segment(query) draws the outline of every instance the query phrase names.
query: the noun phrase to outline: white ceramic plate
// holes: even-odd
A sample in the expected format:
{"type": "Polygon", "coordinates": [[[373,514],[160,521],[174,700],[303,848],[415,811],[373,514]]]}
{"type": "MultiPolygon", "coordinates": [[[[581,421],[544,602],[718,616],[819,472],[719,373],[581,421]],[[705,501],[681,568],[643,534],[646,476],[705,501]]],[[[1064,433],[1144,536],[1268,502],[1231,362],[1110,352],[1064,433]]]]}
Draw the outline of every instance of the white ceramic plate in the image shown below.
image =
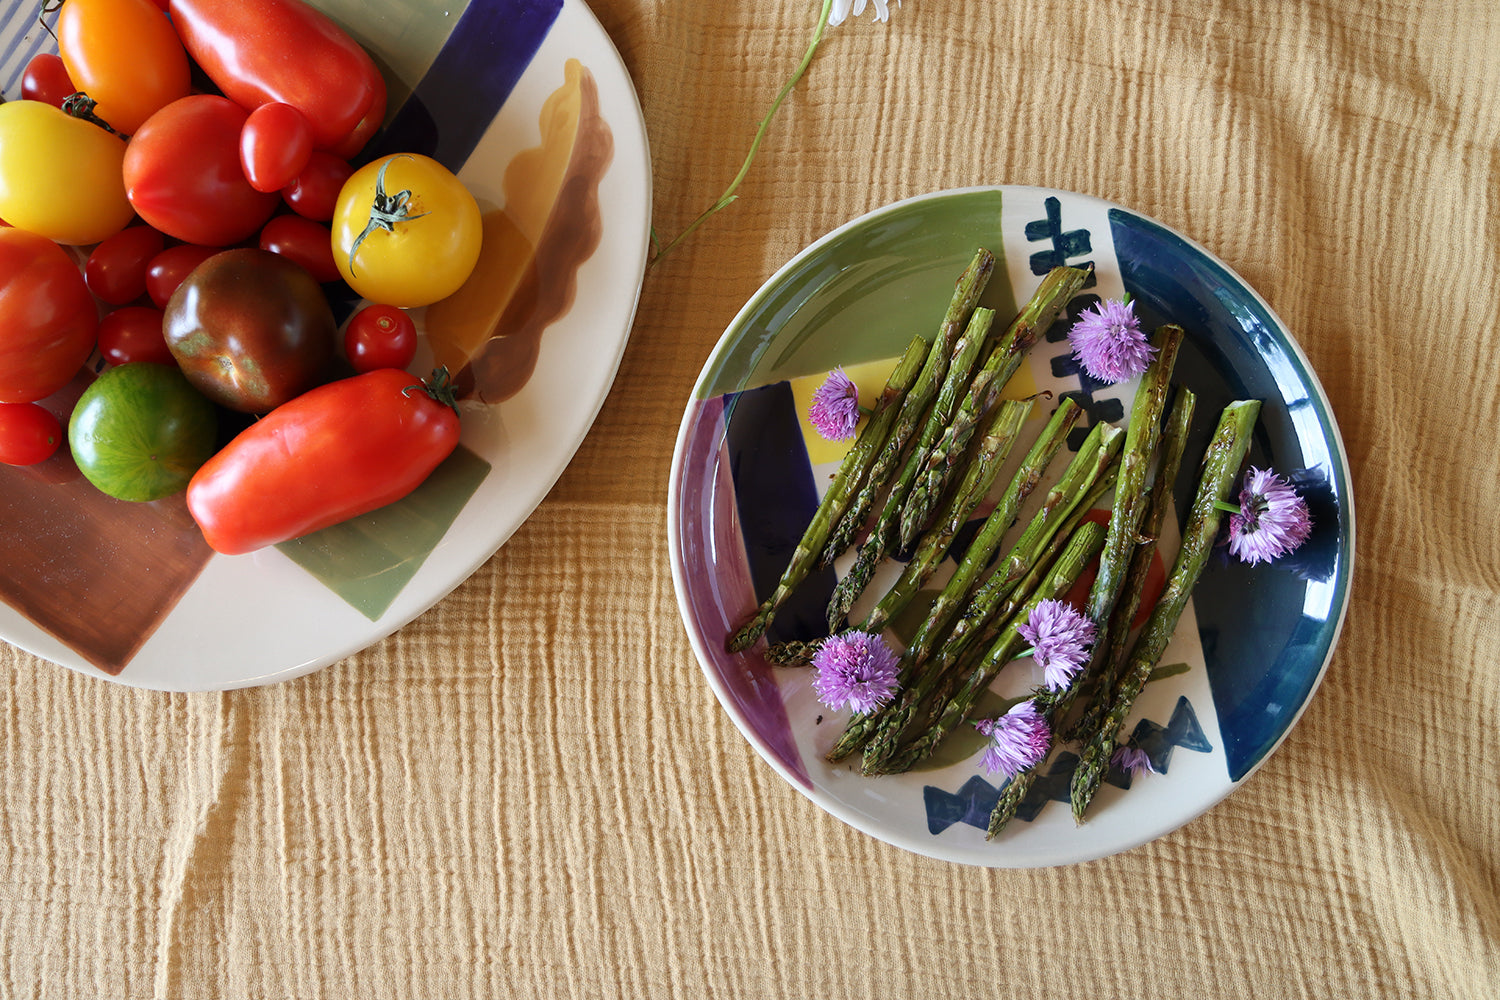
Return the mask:
{"type": "MultiPolygon", "coordinates": [[[[275,548],[237,557],[209,557],[175,605],[163,606],[147,638],[120,663],[113,679],[126,685],[180,691],[233,688],[290,679],[346,657],[391,633],[433,605],[482,565],[539,504],[577,451],[612,385],[632,324],[649,243],[651,172],[644,123],[630,78],[610,40],[583,0],[474,0],[468,7],[417,2],[369,4],[324,0],[321,5],[374,53],[392,80],[393,111],[410,90],[487,75],[489,92],[437,117],[442,142],[453,132],[471,133],[477,145],[454,154],[462,178],[485,208],[505,207],[501,178],[515,154],[538,146],[543,103],[564,84],[566,64],[575,59],[597,84],[599,111],[613,138],[612,156],[598,183],[601,240],[576,271],[577,293],[569,309],[545,328],[534,373],[521,391],[496,405],[465,404],[461,445],[477,459],[466,471],[480,482],[437,541],[393,597],[382,598],[380,610],[362,612],[275,548]]],[[[36,24],[35,4],[6,0],[0,4],[0,82],[8,99],[19,98],[21,74],[30,54],[56,45],[36,24]]],[[[96,676],[108,676],[77,642],[41,627],[10,604],[0,604],[0,637],[40,656],[96,676]]],[[[66,557],[57,559],[56,606],[74,607],[66,557]]],[[[111,561],[122,576],[141,571],[127,552],[111,561]]],[[[109,609],[84,605],[76,614],[106,619],[109,609]]],[[[424,373],[422,355],[412,370],[424,373]]]]}
{"type": "MultiPolygon", "coordinates": [[[[1230,793],[1273,751],[1299,717],[1327,667],[1347,606],[1354,537],[1353,503],[1343,449],[1328,401],[1296,343],[1262,298],[1202,247],[1135,212],[1085,196],[1040,188],[996,187],[939,192],[882,208],[827,235],[786,264],[742,309],[709,357],[684,415],[674,460],[668,508],[674,580],[688,634],[715,695],[752,745],[787,781],[831,814],[873,836],[921,854],[974,865],[1020,867],[1073,863],[1125,850],[1176,829],[1230,793]],[[1147,686],[1126,726],[1161,771],[1133,781],[1117,772],[1097,795],[1084,824],[1076,828],[1066,803],[1072,754],[1058,749],[1012,823],[993,841],[984,834],[999,787],[980,764],[981,740],[966,726],[921,771],[866,778],[855,759],[830,764],[825,757],[848,717],[817,702],[810,669],[770,666],[765,641],[741,654],[726,653],[725,643],[779,578],[841,456],[807,430],[805,400],[832,366],[863,366],[875,390],[914,332],[931,336],[963,268],[981,245],[1001,258],[984,300],[1006,323],[1052,265],[1092,263],[1098,279],[1069,306],[1072,316],[1098,299],[1132,293],[1148,328],[1175,321],[1188,331],[1173,376],[1198,394],[1194,434],[1183,469],[1193,468],[1224,404],[1238,397],[1264,401],[1248,462],[1294,476],[1313,508],[1314,536],[1290,558],[1253,568],[1220,557],[1207,568],[1161,664],[1187,667],[1147,686]]],[[[1134,385],[1107,387],[1086,380],[1069,357],[1066,316],[1031,349],[1018,394],[1044,388],[1076,396],[1092,421],[1124,423],[1134,385]]],[[[767,640],[815,639],[827,633],[823,609],[842,563],[806,581],[772,624],[767,640]]],[[[992,688],[997,700],[1023,696],[1041,681],[1029,659],[1004,669],[992,688]]],[[[1178,510],[1185,510],[1195,476],[1183,475],[1177,486],[1178,510]]],[[[1012,451],[1012,465],[1030,438],[1025,434],[1012,451]]],[[[1030,437],[1051,407],[1040,407],[1030,437]]]]}

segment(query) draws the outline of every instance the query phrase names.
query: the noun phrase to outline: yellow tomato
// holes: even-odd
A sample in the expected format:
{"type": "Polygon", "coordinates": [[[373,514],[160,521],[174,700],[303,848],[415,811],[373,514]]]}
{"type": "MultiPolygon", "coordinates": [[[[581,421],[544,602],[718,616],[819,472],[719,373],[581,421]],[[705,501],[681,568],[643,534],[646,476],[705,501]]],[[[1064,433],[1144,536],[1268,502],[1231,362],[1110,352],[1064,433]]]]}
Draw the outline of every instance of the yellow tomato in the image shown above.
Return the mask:
{"type": "Polygon", "coordinates": [[[94,244],[121,230],[135,215],[126,197],[122,172],[125,144],[119,137],[40,101],[24,100],[0,104],[0,217],[11,225],[68,245],[94,244]]]}
{"type": "Polygon", "coordinates": [[[374,301],[403,308],[424,307],[455,292],[470,275],[478,258],[481,241],[481,217],[477,203],[463,183],[438,162],[424,155],[401,153],[378,159],[355,171],[340,191],[331,225],[333,255],[341,276],[359,295],[374,301]]]}

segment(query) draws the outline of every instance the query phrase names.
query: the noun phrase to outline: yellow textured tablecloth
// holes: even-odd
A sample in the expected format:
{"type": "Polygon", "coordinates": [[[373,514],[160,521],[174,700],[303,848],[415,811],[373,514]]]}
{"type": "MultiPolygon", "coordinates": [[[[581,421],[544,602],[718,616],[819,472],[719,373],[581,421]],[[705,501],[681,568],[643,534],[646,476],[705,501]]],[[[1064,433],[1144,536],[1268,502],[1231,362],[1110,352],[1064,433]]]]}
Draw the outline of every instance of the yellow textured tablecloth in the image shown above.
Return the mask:
{"type": "MultiPolygon", "coordinates": [[[[865,16],[834,28],[771,128],[737,201],[648,274],[622,369],[592,432],[544,504],[479,572],[411,626],[351,659],[288,684],[223,694],[175,695],[135,691],[0,647],[0,997],[639,997],[1497,997],[1500,986],[1500,537],[1494,529],[1500,317],[1500,14],[1492,0],[910,0],[882,25],[865,16]],[[1356,572],[1344,636],[1320,689],[1283,746],[1237,793],[1175,833],[1119,856],[1057,870],[982,870],[929,860],[888,846],[824,814],[760,760],[716,702],[692,655],[675,604],[666,543],[666,490],[675,430],[700,365],[739,306],[788,256],[836,225],[905,195],[980,183],[1040,184],[1122,202],[1195,237],[1253,284],[1289,326],[1322,379],[1343,430],[1359,509],[1356,572]]],[[[652,138],[657,229],[676,234],[733,178],[763,112],[804,51],[818,14],[815,0],[590,0],[634,76],[652,138]]]]}

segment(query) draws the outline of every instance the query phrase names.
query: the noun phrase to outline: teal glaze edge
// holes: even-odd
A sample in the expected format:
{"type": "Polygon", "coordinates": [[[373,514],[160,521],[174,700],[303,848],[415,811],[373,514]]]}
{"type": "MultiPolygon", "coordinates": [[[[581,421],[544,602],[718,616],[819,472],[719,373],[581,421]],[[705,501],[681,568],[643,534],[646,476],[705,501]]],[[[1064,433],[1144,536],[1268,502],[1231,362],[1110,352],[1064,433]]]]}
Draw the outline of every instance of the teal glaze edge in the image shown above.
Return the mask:
{"type": "Polygon", "coordinates": [[[733,320],[695,387],[695,398],[702,400],[794,377],[820,373],[833,367],[899,356],[914,334],[932,335],[955,282],[979,245],[993,251],[998,261],[987,303],[1004,316],[1015,313],[1014,297],[1005,280],[1003,232],[1001,228],[1002,188],[966,188],[906,199],[864,215],[827,234],[786,263],[755,293],[733,320]],[[937,276],[924,283],[915,278],[916,271],[937,276]],[[952,268],[933,267],[933,261],[952,261],[952,268]],[[914,244],[928,249],[913,253],[914,244]]]}

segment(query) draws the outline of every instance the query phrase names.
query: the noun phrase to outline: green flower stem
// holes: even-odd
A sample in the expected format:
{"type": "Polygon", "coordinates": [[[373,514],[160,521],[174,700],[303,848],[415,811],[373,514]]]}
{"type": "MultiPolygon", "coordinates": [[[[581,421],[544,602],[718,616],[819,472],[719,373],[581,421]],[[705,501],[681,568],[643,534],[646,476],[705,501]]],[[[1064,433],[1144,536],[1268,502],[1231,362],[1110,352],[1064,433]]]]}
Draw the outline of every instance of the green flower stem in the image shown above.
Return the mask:
{"type": "Polygon", "coordinates": [[[800,62],[791,76],[783,86],[760,123],[746,157],[737,174],[725,190],[714,203],[694,220],[685,230],[655,253],[648,262],[647,267],[653,266],[678,246],[712,216],[736,200],[736,191],[747,175],[771,122],[792,90],[807,71],[824,36],[832,6],[832,0],[824,0],[814,34],[800,62]]]}

